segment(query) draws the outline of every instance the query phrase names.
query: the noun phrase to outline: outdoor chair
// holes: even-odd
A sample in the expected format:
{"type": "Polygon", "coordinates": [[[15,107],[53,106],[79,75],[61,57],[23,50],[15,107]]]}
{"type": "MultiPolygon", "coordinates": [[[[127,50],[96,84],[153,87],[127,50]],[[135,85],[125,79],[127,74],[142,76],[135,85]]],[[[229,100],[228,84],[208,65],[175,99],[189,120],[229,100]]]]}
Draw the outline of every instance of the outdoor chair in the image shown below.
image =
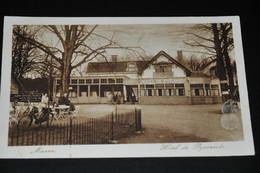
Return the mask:
{"type": "Polygon", "coordinates": [[[20,113],[21,107],[19,107],[17,106],[15,110],[11,111],[9,115],[9,124],[10,124],[14,121],[17,125],[18,123],[18,119],[17,121],[18,117],[19,113],[20,113]]]}
{"type": "Polygon", "coordinates": [[[24,106],[24,102],[18,102],[18,106],[22,106],[23,107],[24,106]]]}
{"type": "Polygon", "coordinates": [[[54,108],[50,113],[51,113],[55,116],[53,118],[57,120],[59,119],[58,113],[57,110],[56,112],[54,108]]]}
{"type": "Polygon", "coordinates": [[[70,111],[71,116],[72,118],[76,117],[79,118],[78,111],[79,113],[80,108],[81,107],[77,105],[76,107],[75,105],[75,110],[74,111],[70,111]]]}
{"type": "Polygon", "coordinates": [[[69,116],[69,112],[70,114],[69,110],[69,106],[65,105],[60,105],[57,107],[55,107],[55,111],[59,111],[58,112],[57,116],[55,116],[56,119],[63,118],[63,119],[67,119],[69,116]]]}

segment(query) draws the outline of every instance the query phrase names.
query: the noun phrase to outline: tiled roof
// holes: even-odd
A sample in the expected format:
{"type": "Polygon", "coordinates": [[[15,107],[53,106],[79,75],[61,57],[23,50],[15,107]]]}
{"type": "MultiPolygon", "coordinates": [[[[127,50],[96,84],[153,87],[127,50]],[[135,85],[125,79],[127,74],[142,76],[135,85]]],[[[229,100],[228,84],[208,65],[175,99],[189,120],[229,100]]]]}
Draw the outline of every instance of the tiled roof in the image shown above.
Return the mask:
{"type": "Polygon", "coordinates": [[[100,73],[109,72],[127,72],[127,64],[132,62],[136,64],[137,66],[138,71],[135,72],[137,72],[141,71],[143,68],[149,61],[117,61],[113,62],[90,62],[88,65],[87,69],[87,73],[97,73],[102,72],[100,73]]]}
{"type": "Polygon", "coordinates": [[[191,75],[191,71],[183,65],[166,53],[163,51],[161,51],[156,55],[149,61],[121,61],[103,62],[90,62],[88,65],[86,73],[100,73],[119,72],[127,72],[127,64],[130,63],[136,63],[137,67],[137,71],[134,72],[137,72],[139,74],[141,74],[144,70],[148,68],[150,64],[154,62],[158,57],[162,55],[164,56],[181,68],[186,72],[187,76],[189,76],[191,75]]]}

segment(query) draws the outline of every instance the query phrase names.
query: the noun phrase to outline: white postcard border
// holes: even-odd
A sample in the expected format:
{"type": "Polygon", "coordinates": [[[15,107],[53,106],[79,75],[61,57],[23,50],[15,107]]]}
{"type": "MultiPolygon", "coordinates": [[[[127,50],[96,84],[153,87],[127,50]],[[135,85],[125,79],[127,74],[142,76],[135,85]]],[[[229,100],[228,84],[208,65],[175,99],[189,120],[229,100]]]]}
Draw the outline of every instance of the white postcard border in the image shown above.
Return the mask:
{"type": "Polygon", "coordinates": [[[3,158],[94,158],[129,157],[182,157],[205,156],[229,156],[254,155],[254,148],[248,99],[243,53],[240,24],[238,16],[228,16],[226,17],[153,17],[151,18],[147,17],[135,18],[131,17],[123,18],[111,18],[107,17],[101,18],[58,18],[36,17],[5,17],[4,28],[3,50],[2,63],[1,90],[1,106],[0,133],[1,137],[0,144],[1,150],[0,157],[3,158]],[[218,23],[221,22],[233,22],[233,27],[236,61],[237,61],[238,75],[241,103],[243,128],[244,132],[244,141],[220,142],[190,143],[152,144],[128,144],[92,145],[76,146],[78,145],[66,146],[7,146],[8,132],[8,116],[3,116],[8,114],[9,102],[10,84],[11,61],[12,27],[13,24],[34,24],[38,25],[43,24],[113,24],[153,24],[194,23],[218,23]]]}

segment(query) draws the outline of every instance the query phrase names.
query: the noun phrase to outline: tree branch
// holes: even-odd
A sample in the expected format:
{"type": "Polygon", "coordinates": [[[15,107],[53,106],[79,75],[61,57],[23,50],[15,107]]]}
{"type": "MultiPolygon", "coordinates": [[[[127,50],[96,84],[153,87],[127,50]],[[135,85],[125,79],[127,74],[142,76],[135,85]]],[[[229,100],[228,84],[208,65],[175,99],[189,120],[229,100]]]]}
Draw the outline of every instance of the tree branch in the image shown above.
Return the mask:
{"type": "MultiPolygon", "coordinates": [[[[78,40],[80,41],[76,44],[75,43],[74,50],[75,50],[81,45],[82,45],[83,42],[91,35],[98,25],[96,25],[90,30],[92,31],[88,32],[88,33],[82,40],[78,40]]],[[[83,30],[82,29],[82,31],[83,31],[83,30]]],[[[79,32],[79,34],[80,34],[80,33],[79,32]]]]}
{"type": "Polygon", "coordinates": [[[20,37],[27,42],[35,46],[44,52],[52,56],[52,58],[54,58],[57,62],[61,63],[61,59],[60,59],[54,55],[52,51],[51,51],[49,47],[33,39],[25,37],[14,31],[13,33],[18,36],[20,37]]]}

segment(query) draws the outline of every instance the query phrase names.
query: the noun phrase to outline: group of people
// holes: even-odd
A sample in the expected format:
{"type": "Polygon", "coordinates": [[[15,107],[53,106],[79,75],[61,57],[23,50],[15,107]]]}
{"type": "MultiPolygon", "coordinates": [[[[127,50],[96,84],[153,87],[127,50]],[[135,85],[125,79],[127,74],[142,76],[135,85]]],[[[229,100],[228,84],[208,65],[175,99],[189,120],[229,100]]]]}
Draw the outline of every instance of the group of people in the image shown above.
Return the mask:
{"type": "Polygon", "coordinates": [[[120,95],[113,93],[110,92],[108,96],[108,103],[113,103],[111,104],[116,103],[120,103],[121,99],[121,95],[120,95]]]}
{"type": "Polygon", "coordinates": [[[75,106],[69,101],[71,100],[68,100],[67,95],[65,92],[64,94],[61,98],[60,96],[58,103],[54,102],[53,103],[52,96],[50,100],[49,100],[47,92],[46,94],[45,92],[42,96],[41,100],[40,107],[42,107],[42,111],[43,110],[49,107],[49,105],[53,105],[51,106],[56,107],[59,105],[65,105],[70,106],[70,111],[74,111],[75,110],[75,106]]]}
{"type": "MultiPolygon", "coordinates": [[[[108,95],[108,103],[111,104],[116,103],[120,103],[121,101],[121,95],[116,95],[118,94],[112,93],[110,92],[108,95]]],[[[129,99],[129,102],[130,100],[132,104],[135,104],[136,100],[136,97],[133,91],[129,97],[128,95],[129,99]]]]}

